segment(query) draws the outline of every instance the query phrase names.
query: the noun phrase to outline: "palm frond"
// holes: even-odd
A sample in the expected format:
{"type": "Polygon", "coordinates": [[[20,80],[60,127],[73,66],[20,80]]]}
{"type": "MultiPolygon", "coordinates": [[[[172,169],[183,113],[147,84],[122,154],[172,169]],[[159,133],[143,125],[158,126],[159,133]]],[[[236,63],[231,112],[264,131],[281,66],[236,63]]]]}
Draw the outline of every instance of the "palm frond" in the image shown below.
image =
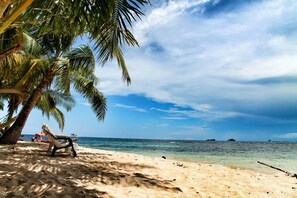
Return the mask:
{"type": "Polygon", "coordinates": [[[8,51],[14,47],[21,44],[22,42],[22,33],[19,28],[14,27],[6,29],[1,35],[0,33],[0,51],[1,53],[5,53],[5,51],[8,51]]]}
{"type": "Polygon", "coordinates": [[[70,111],[75,105],[75,101],[72,96],[66,95],[63,93],[56,91],[52,90],[48,90],[43,93],[45,95],[47,95],[52,98],[56,105],[57,106],[61,106],[67,110],[68,111],[70,111]]]}
{"type": "Polygon", "coordinates": [[[107,101],[103,94],[94,87],[93,88],[93,95],[90,97],[88,99],[94,112],[95,112],[98,119],[100,120],[104,120],[107,109],[107,101]]]}
{"type": "Polygon", "coordinates": [[[63,130],[64,126],[64,116],[62,112],[58,107],[58,106],[62,106],[64,108],[68,111],[70,111],[75,104],[75,102],[73,98],[62,93],[52,90],[48,90],[42,93],[42,95],[38,102],[37,101],[36,108],[37,108],[41,110],[43,115],[45,115],[49,120],[51,116],[58,122],[60,128],[63,130]]]}
{"type": "Polygon", "coordinates": [[[26,83],[30,82],[30,81],[35,78],[32,78],[35,73],[36,73],[37,67],[38,67],[42,64],[44,64],[44,60],[40,59],[35,59],[31,66],[23,76],[19,79],[17,83],[14,87],[16,89],[23,87],[26,83]]]}
{"type": "Polygon", "coordinates": [[[84,72],[93,73],[95,69],[95,60],[91,49],[86,45],[81,45],[80,47],[73,49],[69,52],[65,54],[65,57],[68,59],[72,70],[83,70],[84,72]]]}
{"type": "Polygon", "coordinates": [[[57,108],[53,108],[50,112],[50,115],[56,120],[58,124],[60,129],[63,130],[64,128],[65,120],[63,112],[61,111],[57,108]]]}
{"type": "Polygon", "coordinates": [[[90,103],[92,108],[96,115],[99,120],[104,120],[104,119],[107,109],[106,99],[102,93],[94,86],[93,82],[86,78],[85,78],[77,73],[76,73],[72,76],[74,76],[74,87],[78,93],[82,94],[84,98],[86,98],[89,102],[90,103]]]}
{"type": "Polygon", "coordinates": [[[42,47],[33,37],[28,34],[23,32],[23,41],[22,50],[27,54],[31,55],[36,56],[40,55],[42,48],[42,47]]]}
{"type": "Polygon", "coordinates": [[[71,72],[70,67],[69,60],[66,58],[59,58],[59,60],[55,63],[57,67],[56,74],[55,72],[54,86],[56,90],[61,91],[66,95],[70,95],[71,72]]]}
{"type": "Polygon", "coordinates": [[[9,15],[5,17],[3,22],[1,23],[0,24],[0,34],[4,32],[9,26],[22,12],[28,8],[33,1],[34,0],[25,0],[21,2],[17,1],[16,8],[12,10],[12,11],[9,15]]]}
{"type": "Polygon", "coordinates": [[[18,118],[16,117],[15,117],[11,118],[11,119],[6,121],[2,123],[0,123],[0,129],[3,128],[5,128],[9,126],[14,122],[16,122],[14,121],[18,118]]]}
{"type": "Polygon", "coordinates": [[[0,110],[3,111],[4,107],[4,101],[0,99],[0,110]]]}
{"type": "Polygon", "coordinates": [[[131,84],[131,79],[127,68],[125,62],[122,51],[121,50],[118,46],[115,50],[115,52],[117,59],[118,64],[122,71],[122,78],[125,82],[126,80],[127,85],[131,84]]]}

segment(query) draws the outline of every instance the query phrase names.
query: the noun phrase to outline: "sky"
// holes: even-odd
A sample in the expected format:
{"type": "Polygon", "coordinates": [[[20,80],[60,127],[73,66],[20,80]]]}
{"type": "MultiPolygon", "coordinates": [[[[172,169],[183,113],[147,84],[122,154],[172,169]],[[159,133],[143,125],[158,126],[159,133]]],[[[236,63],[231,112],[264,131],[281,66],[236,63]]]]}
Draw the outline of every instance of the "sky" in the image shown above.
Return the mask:
{"type": "MultiPolygon", "coordinates": [[[[63,133],[75,133],[80,136],[132,138],[167,139],[181,139],[204,140],[210,138],[221,140],[229,139],[265,141],[269,140],[292,141],[297,141],[297,0],[173,0],[169,1],[152,0],[151,5],[144,8],[145,16],[133,25],[132,31],[139,43],[140,47],[123,47],[125,59],[132,79],[132,84],[128,87],[121,79],[121,72],[116,62],[112,61],[103,67],[97,63],[96,75],[100,78],[99,90],[104,93],[108,100],[108,109],[104,122],[98,122],[88,103],[75,93],[76,107],[69,113],[65,113],[66,124],[63,133]]],[[[34,109],[23,131],[24,134],[40,132],[42,123],[46,123],[57,133],[61,133],[55,120],[43,118],[40,112],[34,109]]]]}

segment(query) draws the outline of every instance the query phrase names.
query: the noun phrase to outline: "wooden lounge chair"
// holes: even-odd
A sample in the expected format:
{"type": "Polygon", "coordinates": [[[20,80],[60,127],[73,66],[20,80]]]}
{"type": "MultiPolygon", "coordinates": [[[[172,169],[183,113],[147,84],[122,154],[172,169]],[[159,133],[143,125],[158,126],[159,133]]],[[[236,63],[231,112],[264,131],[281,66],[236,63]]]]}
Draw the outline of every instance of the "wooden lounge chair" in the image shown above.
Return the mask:
{"type": "Polygon", "coordinates": [[[66,136],[60,136],[54,135],[48,127],[47,125],[43,125],[42,128],[44,134],[48,136],[48,137],[51,142],[50,146],[49,148],[53,146],[52,153],[52,155],[50,156],[54,157],[56,150],[60,149],[65,148],[71,147],[72,153],[74,158],[75,156],[76,158],[77,154],[74,147],[73,142],[71,138],[66,136]]]}

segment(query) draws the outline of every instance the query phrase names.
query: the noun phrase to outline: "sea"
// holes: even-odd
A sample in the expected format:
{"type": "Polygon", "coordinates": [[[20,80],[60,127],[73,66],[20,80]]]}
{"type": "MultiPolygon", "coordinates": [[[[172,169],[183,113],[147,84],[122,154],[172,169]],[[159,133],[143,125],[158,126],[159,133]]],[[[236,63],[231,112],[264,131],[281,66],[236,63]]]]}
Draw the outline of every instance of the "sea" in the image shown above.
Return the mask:
{"type": "MultiPolygon", "coordinates": [[[[257,171],[267,173],[273,173],[278,171],[262,165],[256,162],[259,161],[265,163],[292,173],[297,173],[297,142],[263,142],[241,141],[207,141],[185,140],[166,140],[144,139],[103,138],[93,137],[79,137],[77,142],[79,146],[114,151],[138,154],[155,157],[160,157],[164,156],[168,159],[185,161],[201,163],[216,164],[224,165],[233,168],[251,169],[257,171]]],[[[24,140],[30,141],[30,140],[33,135],[24,135],[24,140]]]]}

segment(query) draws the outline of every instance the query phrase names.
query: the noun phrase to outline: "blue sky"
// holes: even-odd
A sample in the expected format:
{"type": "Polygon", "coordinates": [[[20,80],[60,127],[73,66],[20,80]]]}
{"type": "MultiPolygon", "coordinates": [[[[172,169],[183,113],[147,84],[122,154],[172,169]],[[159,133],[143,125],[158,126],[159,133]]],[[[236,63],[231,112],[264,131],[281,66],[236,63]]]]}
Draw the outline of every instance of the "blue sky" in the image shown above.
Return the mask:
{"type": "MultiPolygon", "coordinates": [[[[239,140],[297,140],[297,1],[293,0],[191,0],[159,1],[155,0],[150,7],[145,8],[146,16],[134,24],[132,31],[140,44],[140,48],[124,48],[125,57],[132,79],[132,85],[126,86],[121,80],[121,72],[114,61],[109,63],[102,68],[99,64],[96,72],[101,81],[98,87],[108,98],[108,111],[104,122],[98,122],[87,103],[81,97],[76,96],[77,102],[76,106],[71,113],[66,113],[66,124],[64,133],[75,133],[82,136],[141,138],[184,139],[200,139],[215,138],[222,141],[232,137],[239,140]]],[[[41,123],[48,123],[53,130],[59,132],[58,126],[53,119],[49,120],[42,118],[40,112],[34,111],[30,117],[23,133],[34,133],[40,131],[41,123]]]]}

